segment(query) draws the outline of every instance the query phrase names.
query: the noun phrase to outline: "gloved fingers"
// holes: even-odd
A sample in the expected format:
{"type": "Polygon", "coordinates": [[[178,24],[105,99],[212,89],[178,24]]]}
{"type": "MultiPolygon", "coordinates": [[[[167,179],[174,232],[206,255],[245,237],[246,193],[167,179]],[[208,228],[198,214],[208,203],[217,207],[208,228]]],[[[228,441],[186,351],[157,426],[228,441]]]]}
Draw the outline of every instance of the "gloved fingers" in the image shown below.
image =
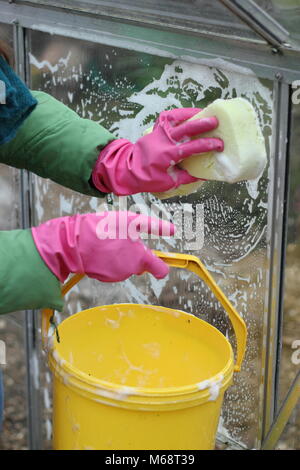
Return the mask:
{"type": "Polygon", "coordinates": [[[167,117],[168,121],[175,125],[192,117],[196,114],[197,114],[202,110],[199,108],[177,108],[167,111],[163,111],[160,115],[160,117],[167,117]]]}
{"type": "Polygon", "coordinates": [[[217,138],[199,138],[183,144],[177,146],[178,150],[177,156],[175,158],[175,162],[178,163],[183,159],[195,154],[204,153],[212,151],[224,151],[224,144],[222,140],[217,138]]]}
{"type": "Polygon", "coordinates": [[[162,236],[170,236],[174,235],[175,231],[175,226],[173,223],[154,217],[149,216],[142,214],[135,214],[131,212],[128,212],[129,216],[128,225],[128,234],[130,238],[134,240],[139,238],[139,233],[145,233],[162,236]]]}
{"type": "Polygon", "coordinates": [[[169,267],[166,263],[156,256],[155,256],[153,252],[144,245],[145,249],[145,252],[143,260],[144,261],[143,266],[143,272],[145,271],[149,272],[153,275],[158,279],[161,279],[168,275],[169,271],[169,267]]]}
{"type": "Polygon", "coordinates": [[[197,119],[183,123],[177,126],[172,128],[169,132],[171,137],[175,140],[179,141],[184,138],[188,138],[206,132],[213,130],[218,126],[218,119],[215,117],[206,117],[208,118],[197,119]]]}
{"type": "Polygon", "coordinates": [[[139,214],[129,211],[110,211],[96,214],[91,214],[96,220],[96,234],[99,239],[114,238],[126,239],[128,237],[133,240],[137,240],[140,238],[139,233],[145,233],[162,236],[173,236],[175,232],[175,226],[170,222],[155,217],[151,217],[143,214],[139,214]]]}
{"type": "Polygon", "coordinates": [[[180,168],[173,164],[168,168],[167,172],[172,179],[174,183],[173,184],[169,189],[171,189],[176,188],[182,184],[186,184],[191,183],[198,181],[198,178],[192,176],[185,170],[180,169],[180,168]]]}
{"type": "Polygon", "coordinates": [[[197,178],[189,174],[186,170],[180,169],[177,174],[177,182],[178,186],[184,184],[188,184],[196,182],[201,180],[203,179],[197,178]]]}

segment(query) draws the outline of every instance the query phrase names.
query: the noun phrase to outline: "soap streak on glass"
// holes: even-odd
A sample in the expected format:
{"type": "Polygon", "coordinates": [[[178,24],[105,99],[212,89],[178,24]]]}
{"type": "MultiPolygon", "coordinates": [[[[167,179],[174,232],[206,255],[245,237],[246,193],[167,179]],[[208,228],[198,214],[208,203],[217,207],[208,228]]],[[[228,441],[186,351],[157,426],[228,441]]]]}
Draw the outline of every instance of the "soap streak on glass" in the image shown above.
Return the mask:
{"type": "MultiPolygon", "coordinates": [[[[46,91],[65,103],[84,117],[97,121],[116,135],[135,141],[151,126],[161,111],[178,107],[204,107],[216,99],[240,96],[249,100],[255,109],[264,134],[267,150],[269,155],[272,114],[271,98],[272,82],[259,79],[250,71],[222,61],[208,66],[180,60],[169,59],[146,54],[32,31],[32,51],[31,60],[32,88],[46,91]]],[[[260,385],[264,319],[267,257],[266,231],[268,216],[268,194],[269,166],[263,175],[255,181],[230,184],[219,182],[207,182],[191,195],[162,201],[150,194],[136,195],[128,198],[128,205],[145,203],[157,207],[157,215],[171,214],[174,221],[186,203],[195,208],[198,203],[204,207],[204,243],[202,249],[190,253],[199,256],[246,322],[249,330],[248,348],[242,371],[235,378],[235,383],[226,394],[221,423],[222,433],[253,449],[259,421],[260,385]]],[[[66,309],[60,319],[72,313],[92,306],[126,302],[142,303],[166,306],[192,313],[216,326],[234,343],[233,331],[222,308],[207,287],[190,272],[171,268],[168,279],[158,280],[147,274],[140,277],[135,276],[117,285],[104,284],[85,279],[67,295],[66,309]]],[[[55,217],[99,210],[105,206],[105,201],[83,196],[37,177],[35,183],[36,209],[35,214],[36,224],[55,217]]],[[[176,252],[187,251],[184,238],[146,240],[152,248],[176,252]]],[[[109,195],[106,202],[120,204],[119,198],[109,195]]],[[[189,218],[190,234],[196,221],[189,218]]]]}

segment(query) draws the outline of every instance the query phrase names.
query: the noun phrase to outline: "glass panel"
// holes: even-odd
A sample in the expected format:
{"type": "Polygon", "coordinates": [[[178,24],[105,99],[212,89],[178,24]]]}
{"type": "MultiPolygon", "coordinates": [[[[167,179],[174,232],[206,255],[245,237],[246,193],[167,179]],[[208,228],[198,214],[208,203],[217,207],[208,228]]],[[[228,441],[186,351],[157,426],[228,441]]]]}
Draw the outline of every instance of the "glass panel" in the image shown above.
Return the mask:
{"type": "MultiPolygon", "coordinates": [[[[46,180],[35,178],[36,210],[36,223],[55,217],[104,209],[105,202],[118,208],[155,210],[157,214],[173,215],[178,224],[182,214],[185,224],[181,238],[148,241],[151,246],[167,251],[184,251],[200,256],[221,287],[247,322],[249,330],[249,344],[243,371],[235,376],[235,384],[227,394],[220,429],[222,433],[251,448],[255,445],[260,415],[259,393],[261,381],[261,364],[265,300],[267,259],[266,242],[268,169],[258,181],[232,185],[207,181],[198,192],[187,197],[161,202],[151,195],[142,194],[127,198],[108,197],[105,201],[80,195],[46,180]],[[204,244],[202,248],[202,235],[204,231],[204,244]]],[[[264,133],[268,151],[272,117],[272,82],[259,80],[251,71],[223,62],[219,67],[202,65],[140,53],[33,31],[31,37],[31,60],[32,87],[50,93],[85,117],[93,119],[106,127],[117,136],[136,140],[162,110],[174,107],[204,107],[215,99],[242,96],[250,100],[256,108],[264,133]]],[[[134,277],[119,284],[103,284],[86,279],[69,294],[64,314],[57,316],[58,321],[70,313],[92,306],[122,302],[158,304],[191,312],[215,325],[234,342],[232,331],[225,315],[206,287],[193,275],[181,270],[173,269],[167,279],[158,281],[149,275],[134,277]]]]}
{"type": "Polygon", "coordinates": [[[288,31],[289,31],[293,38],[300,40],[300,32],[299,28],[300,14],[300,0],[254,0],[260,6],[269,14],[288,31]]]}
{"type": "MultiPolygon", "coordinates": [[[[135,21],[155,23],[161,26],[165,26],[169,25],[194,29],[211,33],[215,33],[246,38],[254,38],[258,40],[259,36],[233,14],[219,1],[201,0],[185,0],[184,2],[180,0],[145,0],[141,2],[138,0],[114,1],[92,0],[64,0],[63,7],[76,11],[85,11],[112,17],[121,17],[135,21]]],[[[31,0],[31,3],[53,5],[61,7],[61,1],[57,0],[31,0]]]]}
{"type": "MultiPolygon", "coordinates": [[[[4,417],[3,430],[0,434],[0,449],[26,449],[27,441],[26,377],[26,365],[25,361],[26,355],[24,341],[24,318],[23,313],[18,312],[0,316],[0,340],[4,341],[6,346],[6,365],[2,367],[3,371],[5,395],[5,412],[4,417]]],[[[20,227],[21,208],[20,207],[20,194],[19,171],[0,164],[0,230],[12,230],[20,227]]],[[[13,42],[13,31],[11,26],[0,23],[0,39],[12,46],[13,42]]]]}
{"type": "MultiPolygon", "coordinates": [[[[283,331],[282,352],[280,366],[280,387],[279,391],[280,403],[285,397],[289,388],[299,369],[300,359],[300,316],[299,293],[300,265],[300,167],[299,155],[300,137],[300,108],[297,97],[300,93],[295,89],[293,97],[290,136],[289,180],[290,185],[288,199],[287,238],[287,247],[284,285],[285,283],[283,310],[283,331]]],[[[300,427],[297,432],[300,433],[300,427]]]]}

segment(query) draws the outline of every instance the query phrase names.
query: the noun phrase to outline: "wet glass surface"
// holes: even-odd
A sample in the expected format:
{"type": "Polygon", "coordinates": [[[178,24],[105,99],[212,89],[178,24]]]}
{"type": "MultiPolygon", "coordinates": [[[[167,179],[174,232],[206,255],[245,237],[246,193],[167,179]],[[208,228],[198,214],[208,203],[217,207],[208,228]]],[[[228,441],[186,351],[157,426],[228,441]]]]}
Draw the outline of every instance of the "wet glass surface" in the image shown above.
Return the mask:
{"type": "MultiPolygon", "coordinates": [[[[254,181],[232,185],[220,182],[206,182],[197,192],[185,197],[160,201],[150,194],[141,194],[126,198],[109,196],[104,200],[83,196],[43,179],[35,178],[36,223],[58,216],[102,210],[112,203],[115,208],[149,211],[174,220],[177,225],[182,225],[181,236],[174,239],[145,240],[151,247],[165,251],[186,252],[199,256],[246,322],[249,333],[247,353],[242,372],[235,376],[235,383],[227,393],[220,428],[222,433],[249,447],[254,447],[260,418],[260,397],[261,367],[266,286],[267,253],[266,232],[268,217],[268,167],[262,177],[254,181]]],[[[135,140],[150,126],[161,111],[175,107],[204,107],[217,98],[244,97],[251,101],[257,112],[269,152],[272,117],[272,83],[258,78],[248,69],[238,67],[224,61],[217,61],[208,66],[150,55],[32,31],[30,60],[31,64],[32,88],[48,92],[85,117],[95,120],[118,136],[135,140]]],[[[162,305],[187,311],[207,320],[222,331],[234,343],[232,330],[223,311],[206,286],[192,274],[183,270],[172,269],[168,278],[159,281],[147,274],[116,284],[102,284],[85,278],[67,297],[66,310],[63,315],[57,315],[58,321],[66,315],[92,306],[126,302],[162,305]]]]}

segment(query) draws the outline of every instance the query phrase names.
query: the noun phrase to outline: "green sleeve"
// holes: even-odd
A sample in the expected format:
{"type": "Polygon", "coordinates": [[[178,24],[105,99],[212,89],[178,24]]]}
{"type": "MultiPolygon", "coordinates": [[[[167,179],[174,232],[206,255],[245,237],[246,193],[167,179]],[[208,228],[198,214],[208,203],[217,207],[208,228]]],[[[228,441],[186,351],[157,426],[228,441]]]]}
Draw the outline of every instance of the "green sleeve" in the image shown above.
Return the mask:
{"type": "Polygon", "coordinates": [[[56,310],[61,311],[63,307],[63,299],[59,280],[52,274],[40,256],[35,246],[30,229],[26,230],[0,231],[0,314],[27,309],[31,309],[52,308],[56,310]]]}
{"type": "Polygon", "coordinates": [[[30,170],[38,175],[52,180],[64,186],[84,194],[97,197],[105,196],[90,185],[89,181],[100,151],[104,147],[115,138],[111,133],[94,121],[81,118],[72,110],[46,93],[33,91],[32,95],[37,99],[38,104],[20,128],[12,141],[0,146],[0,162],[19,168],[30,170]]]}

